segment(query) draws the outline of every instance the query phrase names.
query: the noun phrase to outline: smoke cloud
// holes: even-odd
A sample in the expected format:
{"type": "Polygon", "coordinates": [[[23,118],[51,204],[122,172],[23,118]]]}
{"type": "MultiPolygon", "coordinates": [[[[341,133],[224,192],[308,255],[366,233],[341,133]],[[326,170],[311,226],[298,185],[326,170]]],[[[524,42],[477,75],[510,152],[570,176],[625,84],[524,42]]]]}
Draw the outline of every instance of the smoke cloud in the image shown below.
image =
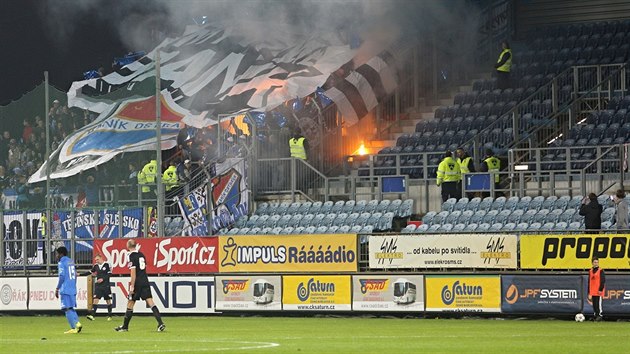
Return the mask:
{"type": "Polygon", "coordinates": [[[201,21],[201,16],[206,16],[206,22],[219,27],[230,27],[249,40],[264,40],[272,31],[275,38],[284,36],[288,42],[295,38],[321,33],[334,33],[347,41],[354,35],[360,36],[363,42],[357,57],[358,64],[401,39],[409,40],[430,35],[437,35],[440,42],[451,47],[465,47],[474,42],[474,36],[478,28],[476,8],[465,0],[442,1],[436,0],[413,1],[407,0],[239,0],[47,0],[41,11],[42,20],[50,27],[51,40],[62,46],[70,39],[72,34],[81,30],[79,23],[92,19],[107,23],[109,28],[115,28],[117,34],[129,51],[143,50],[148,51],[155,47],[164,36],[174,37],[182,33],[186,25],[201,21]]]}

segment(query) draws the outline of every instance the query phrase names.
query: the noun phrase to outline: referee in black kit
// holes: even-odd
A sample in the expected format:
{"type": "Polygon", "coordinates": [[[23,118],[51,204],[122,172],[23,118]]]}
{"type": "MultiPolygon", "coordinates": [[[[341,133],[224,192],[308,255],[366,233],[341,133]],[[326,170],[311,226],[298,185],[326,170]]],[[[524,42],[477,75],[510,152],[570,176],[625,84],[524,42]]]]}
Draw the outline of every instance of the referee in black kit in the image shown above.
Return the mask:
{"type": "Polygon", "coordinates": [[[91,274],[96,277],[96,283],[93,298],[93,303],[91,311],[87,316],[88,320],[94,321],[98,304],[100,299],[104,299],[107,304],[108,314],[107,321],[111,321],[112,315],[111,289],[110,284],[111,266],[106,262],[104,262],[102,255],[98,254],[95,257],[96,263],[91,270],[91,274]]]}

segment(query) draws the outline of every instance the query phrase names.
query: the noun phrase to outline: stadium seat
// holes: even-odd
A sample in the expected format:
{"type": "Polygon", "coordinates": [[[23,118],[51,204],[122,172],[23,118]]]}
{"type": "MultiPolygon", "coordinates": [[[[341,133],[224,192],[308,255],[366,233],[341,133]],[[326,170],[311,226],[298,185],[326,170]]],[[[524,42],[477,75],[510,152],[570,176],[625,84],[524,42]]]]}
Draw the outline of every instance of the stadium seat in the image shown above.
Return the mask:
{"type": "Polygon", "coordinates": [[[333,226],[335,226],[339,227],[345,224],[348,217],[348,214],[342,212],[342,213],[337,214],[335,218],[332,223],[333,226]]]}
{"type": "Polygon", "coordinates": [[[365,225],[361,230],[361,234],[372,234],[373,232],[373,226],[371,225],[365,225]]]}
{"type": "Polygon", "coordinates": [[[516,227],[516,224],[511,222],[507,222],[509,223],[504,224],[501,230],[502,231],[514,231],[516,227]]]}
{"type": "Polygon", "coordinates": [[[327,202],[323,203],[321,207],[319,212],[324,214],[328,214],[331,213],[334,203],[331,201],[325,201],[327,202]]]}
{"type": "Polygon", "coordinates": [[[367,201],[365,200],[360,200],[356,202],[354,207],[353,212],[356,213],[360,214],[363,213],[367,205],[367,201]]]}
{"type": "Polygon", "coordinates": [[[612,223],[611,221],[603,221],[601,225],[601,226],[603,230],[607,230],[612,229],[613,224],[612,223]]]}
{"type": "Polygon", "coordinates": [[[345,225],[352,227],[356,225],[360,215],[357,213],[353,213],[349,215],[348,216],[345,221],[345,225]]]}
{"type": "Polygon", "coordinates": [[[432,224],[434,218],[437,214],[438,213],[432,211],[425,214],[422,219],[424,225],[425,224],[432,224]]]}
{"type": "Polygon", "coordinates": [[[235,222],[234,227],[238,227],[239,228],[244,227],[247,225],[248,217],[247,215],[243,215],[235,222]]]}
{"type": "Polygon", "coordinates": [[[451,198],[442,204],[442,211],[446,211],[449,212],[453,211],[454,205],[455,205],[457,201],[455,198],[451,198]]]}
{"type": "Polygon", "coordinates": [[[312,202],[308,201],[301,203],[297,211],[297,213],[304,215],[311,213],[310,210],[313,204],[312,202]]]}
{"type": "Polygon", "coordinates": [[[492,197],[485,197],[481,202],[478,210],[481,210],[490,211],[492,205],[494,200],[492,197]]]}
{"type": "Polygon", "coordinates": [[[315,215],[320,213],[323,205],[323,203],[319,201],[315,202],[313,202],[309,210],[309,213],[315,215]]]}
{"type": "Polygon", "coordinates": [[[490,211],[486,213],[486,214],[483,218],[482,223],[493,224],[495,219],[499,213],[497,210],[490,210],[490,211]]]}
{"type": "Polygon", "coordinates": [[[237,228],[233,228],[226,233],[229,235],[238,235],[241,231],[241,229],[237,228]]]}
{"type": "Polygon", "coordinates": [[[338,232],[339,233],[352,233],[356,234],[361,233],[362,229],[362,226],[358,225],[350,227],[347,225],[345,225],[341,227],[340,228],[338,232]]]}
{"type": "Polygon", "coordinates": [[[335,213],[333,214],[341,213],[341,212],[344,207],[346,201],[340,200],[336,202],[335,202],[331,208],[329,213],[335,213]]]}
{"type": "Polygon", "coordinates": [[[297,226],[299,227],[294,228],[293,233],[296,234],[301,234],[305,233],[305,230],[306,228],[302,226],[297,226]]]}
{"type": "MultiPolygon", "coordinates": [[[[261,224],[260,221],[263,218],[259,219],[259,227],[261,227],[274,228],[278,223],[281,219],[283,217],[279,214],[275,214],[275,215],[270,216],[264,224],[261,224]]],[[[288,209],[288,204],[287,207],[288,209]]]]}
{"type": "Polygon", "coordinates": [[[275,212],[275,214],[282,215],[286,214],[291,204],[292,203],[286,202],[282,202],[278,207],[275,212]]]}
{"type": "MultiPolygon", "coordinates": [[[[289,226],[291,222],[291,220],[293,216],[291,214],[288,214],[284,215],[276,222],[275,227],[283,228],[289,226]]],[[[297,211],[297,206],[296,209],[297,211]]]]}
{"type": "Polygon", "coordinates": [[[303,216],[298,225],[301,227],[306,227],[310,226],[313,222],[313,220],[315,217],[315,215],[311,214],[307,214],[303,216]]]}
{"type": "Polygon", "coordinates": [[[565,222],[557,222],[555,228],[558,230],[566,230],[568,226],[569,225],[565,222]]]}
{"type": "Polygon", "coordinates": [[[329,227],[333,225],[335,218],[336,220],[337,215],[333,213],[329,213],[331,214],[327,214],[323,221],[318,225],[320,226],[324,226],[329,227]]]}
{"type": "Polygon", "coordinates": [[[511,197],[505,202],[504,209],[507,210],[514,211],[519,201],[519,197],[515,196],[511,197]]]}
{"type": "Polygon", "coordinates": [[[356,225],[366,226],[367,225],[371,215],[371,214],[366,212],[361,214],[357,220],[356,225]]]}
{"type": "Polygon", "coordinates": [[[545,222],[540,229],[542,231],[554,231],[555,229],[555,223],[551,222],[545,222]]]}
{"type": "Polygon", "coordinates": [[[503,224],[507,223],[507,220],[508,218],[511,214],[510,210],[503,210],[495,217],[494,221],[495,223],[499,223],[503,224]]]}
{"type": "Polygon", "coordinates": [[[467,225],[462,223],[458,223],[453,227],[452,232],[463,232],[465,229],[467,225]]]}
{"type": "Polygon", "coordinates": [[[542,205],[542,209],[546,209],[551,210],[554,208],[555,204],[558,199],[557,196],[548,196],[550,197],[546,198],[542,205]]]}
{"type": "Polygon", "coordinates": [[[401,230],[401,233],[409,234],[411,233],[415,233],[417,226],[414,224],[408,224],[406,227],[401,230]]]}
{"type": "Polygon", "coordinates": [[[308,234],[315,234],[317,229],[315,226],[310,226],[306,228],[303,233],[308,234]]]}
{"type": "Polygon", "coordinates": [[[538,222],[534,222],[530,224],[528,228],[528,231],[539,231],[541,229],[542,225],[542,224],[538,222]]]}
{"type": "Polygon", "coordinates": [[[379,212],[372,213],[368,221],[368,224],[374,226],[374,228],[378,230],[379,228],[379,224],[380,220],[383,215],[383,214],[379,212]]]}
{"type": "Polygon", "coordinates": [[[467,232],[475,232],[477,230],[478,226],[478,224],[476,223],[470,223],[465,227],[464,231],[467,232]]]}
{"type": "Polygon", "coordinates": [[[532,198],[528,196],[525,196],[519,200],[515,207],[515,209],[519,210],[523,210],[527,211],[532,198]]]}
{"type": "Polygon", "coordinates": [[[298,213],[300,208],[301,204],[300,202],[293,202],[295,203],[291,203],[286,212],[286,214],[288,214],[292,215],[298,213]]]}
{"type": "Polygon", "coordinates": [[[391,201],[386,199],[383,199],[379,204],[376,209],[376,212],[385,213],[390,205],[391,203],[391,201]]]}
{"type": "Polygon", "coordinates": [[[470,210],[474,212],[478,210],[481,202],[481,198],[477,197],[471,199],[466,206],[466,210],[470,210]]]}
{"type": "Polygon", "coordinates": [[[289,222],[289,226],[294,227],[300,226],[299,225],[300,223],[303,217],[304,216],[300,213],[295,213],[297,214],[294,214],[289,222]]]}
{"type": "Polygon", "coordinates": [[[386,212],[390,212],[394,213],[394,216],[397,216],[399,213],[399,211],[403,202],[401,199],[396,199],[392,201],[386,210],[386,212]]]}
{"type": "MultiPolygon", "coordinates": [[[[249,228],[253,227],[258,223],[258,219],[261,217],[258,215],[252,215],[247,221],[245,226],[249,228]]],[[[266,215],[265,213],[264,215],[266,215]]],[[[268,219],[268,216],[267,217],[268,219]]]]}
{"type": "Polygon", "coordinates": [[[458,222],[459,218],[461,215],[461,211],[457,210],[455,211],[454,211],[449,214],[448,215],[443,222],[444,223],[456,224],[458,222]]]}
{"type": "Polygon", "coordinates": [[[431,224],[440,224],[444,223],[446,218],[449,214],[449,212],[447,211],[441,211],[441,212],[434,216],[432,220],[431,224]]]}
{"type": "Polygon", "coordinates": [[[487,223],[480,223],[477,229],[478,232],[485,232],[490,230],[491,225],[487,223]]]}
{"type": "Polygon", "coordinates": [[[441,225],[439,224],[432,224],[427,231],[428,232],[432,233],[436,233],[440,231],[441,225]]]}
{"type": "Polygon", "coordinates": [[[579,222],[571,222],[568,227],[568,230],[575,231],[580,230],[581,228],[581,223],[579,222]]]}
{"type": "Polygon", "coordinates": [[[469,222],[472,223],[480,224],[483,220],[485,216],[488,213],[484,210],[477,210],[474,215],[471,217],[469,222]]]}
{"type": "Polygon", "coordinates": [[[522,222],[517,224],[514,230],[517,231],[526,231],[529,225],[528,223],[522,222]]]}
{"type": "Polygon", "coordinates": [[[253,227],[255,228],[251,228],[247,233],[247,235],[257,235],[261,234],[262,229],[258,227],[253,227]]]}
{"type": "Polygon", "coordinates": [[[504,197],[499,197],[494,200],[491,206],[491,210],[503,211],[504,207],[506,203],[506,198],[504,197]]]}
{"type": "Polygon", "coordinates": [[[451,224],[447,223],[442,225],[441,226],[439,230],[441,232],[450,232],[452,231],[454,226],[451,224]]]}
{"type": "Polygon", "coordinates": [[[326,214],[321,213],[316,215],[312,221],[311,226],[317,227],[323,224],[325,224],[326,214]]]}
{"type": "Polygon", "coordinates": [[[356,201],[354,200],[348,200],[350,201],[346,201],[341,211],[342,212],[347,214],[351,214],[354,210],[356,203],[356,201]]]}
{"type": "Polygon", "coordinates": [[[289,235],[293,234],[293,233],[295,229],[293,227],[289,226],[282,229],[282,231],[280,231],[280,235],[289,235]]]}
{"type": "Polygon", "coordinates": [[[395,214],[392,212],[386,212],[379,220],[378,226],[377,228],[382,231],[389,230],[391,230],[393,226],[393,219],[395,214]]]}
{"type": "Polygon", "coordinates": [[[261,215],[262,214],[266,214],[268,213],[269,203],[264,202],[257,204],[257,208],[255,214],[261,215]]]}
{"type": "Polygon", "coordinates": [[[338,233],[339,227],[340,226],[336,226],[334,225],[329,227],[326,233],[329,234],[333,234],[338,233]]]}
{"type": "Polygon", "coordinates": [[[276,227],[265,233],[267,234],[278,235],[283,231],[284,227],[276,227]]]}
{"type": "Polygon", "coordinates": [[[412,199],[406,199],[401,205],[398,213],[398,217],[403,218],[405,218],[410,217],[413,213],[413,208],[414,200],[412,199]]]}
{"type": "Polygon", "coordinates": [[[415,229],[414,233],[422,233],[427,232],[428,228],[429,230],[429,225],[425,224],[421,224],[415,229]]]}
{"type": "Polygon", "coordinates": [[[316,234],[326,234],[328,230],[328,227],[324,225],[320,226],[319,225],[315,231],[316,234]]]}
{"type": "Polygon", "coordinates": [[[379,203],[379,201],[377,200],[370,200],[367,204],[365,208],[365,212],[371,213],[376,212],[376,208],[378,207],[379,203]]]}
{"type": "Polygon", "coordinates": [[[503,224],[501,223],[493,223],[490,228],[489,231],[494,232],[498,232],[502,230],[503,226],[503,224]]]}

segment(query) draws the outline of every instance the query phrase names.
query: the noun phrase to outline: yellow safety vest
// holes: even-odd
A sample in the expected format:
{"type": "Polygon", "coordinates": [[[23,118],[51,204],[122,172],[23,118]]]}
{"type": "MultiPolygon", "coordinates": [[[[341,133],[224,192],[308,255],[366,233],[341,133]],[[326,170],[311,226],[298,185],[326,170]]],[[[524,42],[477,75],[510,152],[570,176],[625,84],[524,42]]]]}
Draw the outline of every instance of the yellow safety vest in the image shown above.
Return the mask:
{"type": "Polygon", "coordinates": [[[459,163],[451,157],[447,157],[439,164],[437,172],[437,186],[441,185],[442,181],[447,182],[457,182],[461,180],[461,172],[459,163]]]}
{"type": "Polygon", "coordinates": [[[495,179],[495,183],[499,183],[500,180],[498,172],[500,171],[500,159],[497,158],[493,156],[484,160],[486,163],[488,167],[488,172],[495,173],[494,178],[495,179]]]}
{"type": "Polygon", "coordinates": [[[154,184],[156,180],[157,168],[157,164],[156,160],[152,160],[144,166],[142,170],[144,173],[146,179],[146,183],[149,184],[154,184]]]}
{"type": "Polygon", "coordinates": [[[459,158],[458,157],[457,161],[460,165],[460,169],[462,174],[466,173],[470,173],[470,170],[468,166],[470,162],[472,159],[471,157],[467,157],[462,160],[459,158]]]}
{"type": "Polygon", "coordinates": [[[291,157],[299,158],[305,160],[306,160],[306,152],[304,146],[305,137],[301,137],[298,139],[293,138],[289,139],[289,143],[290,147],[291,157]]]}
{"type": "Polygon", "coordinates": [[[142,170],[138,172],[137,177],[138,184],[142,186],[141,189],[143,193],[147,193],[150,192],[150,187],[145,185],[147,184],[147,182],[145,174],[142,170]]]}
{"type": "Polygon", "coordinates": [[[176,168],[175,166],[169,166],[169,168],[167,168],[163,174],[163,183],[164,181],[166,191],[169,191],[174,188],[177,184],[178,180],[176,168]]]}
{"type": "Polygon", "coordinates": [[[46,236],[47,218],[45,214],[42,214],[41,218],[40,216],[40,223],[39,227],[41,232],[41,236],[45,238],[46,236]]]}
{"type": "Polygon", "coordinates": [[[510,72],[512,63],[512,54],[511,49],[506,49],[501,52],[501,53],[498,58],[497,63],[501,62],[502,56],[506,53],[510,53],[510,58],[502,65],[496,69],[497,71],[506,72],[510,72]]]}

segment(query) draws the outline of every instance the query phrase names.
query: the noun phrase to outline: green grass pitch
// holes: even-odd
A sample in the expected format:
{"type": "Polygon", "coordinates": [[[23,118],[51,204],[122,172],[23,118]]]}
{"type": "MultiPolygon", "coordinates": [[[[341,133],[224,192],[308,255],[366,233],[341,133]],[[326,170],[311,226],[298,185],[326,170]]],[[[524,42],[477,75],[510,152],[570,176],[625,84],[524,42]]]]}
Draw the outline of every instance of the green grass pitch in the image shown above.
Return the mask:
{"type": "Polygon", "coordinates": [[[114,317],[113,321],[107,322],[101,314],[93,323],[82,317],[83,332],[75,335],[62,334],[68,327],[64,316],[24,317],[0,316],[0,353],[67,353],[72,352],[95,353],[178,353],[192,352],[281,353],[436,353],[444,352],[481,353],[582,353],[627,352],[630,345],[630,326],[629,322],[580,323],[558,320],[428,319],[355,318],[339,318],[225,317],[163,317],[168,329],[161,333],[156,332],[156,322],[152,317],[134,316],[128,333],[116,333],[113,328],[121,323],[122,317],[114,317]]]}

